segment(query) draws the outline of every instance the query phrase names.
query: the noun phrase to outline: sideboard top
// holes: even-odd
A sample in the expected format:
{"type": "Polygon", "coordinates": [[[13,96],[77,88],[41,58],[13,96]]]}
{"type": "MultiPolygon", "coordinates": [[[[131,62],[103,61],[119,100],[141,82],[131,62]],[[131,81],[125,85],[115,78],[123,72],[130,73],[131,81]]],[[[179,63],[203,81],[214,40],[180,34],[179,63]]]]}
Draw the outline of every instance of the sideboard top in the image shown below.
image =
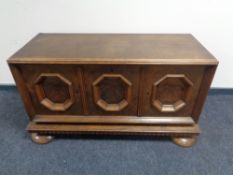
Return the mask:
{"type": "Polygon", "coordinates": [[[41,33],[36,36],[22,48],[18,51],[10,58],[8,59],[8,63],[25,64],[182,64],[186,65],[188,64],[207,65],[209,64],[214,65],[219,63],[191,34],[43,34],[41,33]]]}

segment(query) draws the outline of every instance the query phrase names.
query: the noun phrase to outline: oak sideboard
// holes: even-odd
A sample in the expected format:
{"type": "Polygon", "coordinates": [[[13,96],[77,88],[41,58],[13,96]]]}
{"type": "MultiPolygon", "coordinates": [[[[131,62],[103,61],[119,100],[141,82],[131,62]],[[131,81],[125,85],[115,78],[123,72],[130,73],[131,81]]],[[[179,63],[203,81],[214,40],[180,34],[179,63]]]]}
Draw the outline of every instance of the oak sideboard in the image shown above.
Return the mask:
{"type": "Polygon", "coordinates": [[[33,141],[41,144],[50,142],[57,134],[89,134],[148,135],[169,136],[178,146],[189,147],[194,144],[200,131],[198,121],[216,69],[219,62],[190,34],[45,34],[41,33],[36,36],[7,60],[30,120],[27,129],[30,133],[33,141]]]}

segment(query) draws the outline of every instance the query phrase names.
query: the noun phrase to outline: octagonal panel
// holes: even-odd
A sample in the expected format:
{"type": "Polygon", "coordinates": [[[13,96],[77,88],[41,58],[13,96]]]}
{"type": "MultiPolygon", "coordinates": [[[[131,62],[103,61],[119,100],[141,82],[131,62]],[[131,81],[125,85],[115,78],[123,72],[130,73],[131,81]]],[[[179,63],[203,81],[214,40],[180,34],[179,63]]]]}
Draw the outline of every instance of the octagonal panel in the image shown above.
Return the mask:
{"type": "Polygon", "coordinates": [[[120,74],[103,74],[93,82],[93,91],[95,103],[102,109],[106,111],[112,111],[112,112],[116,111],[120,111],[127,107],[130,101],[131,95],[131,82],[125,78],[125,77],[120,74]]]}
{"type": "Polygon", "coordinates": [[[183,108],[186,104],[190,98],[193,84],[184,74],[168,74],[163,77],[153,84],[152,101],[152,105],[161,112],[175,112],[183,108]]]}
{"type": "Polygon", "coordinates": [[[42,105],[52,111],[64,111],[71,107],[74,101],[74,97],[72,83],[67,79],[61,75],[57,73],[43,73],[36,79],[35,84],[35,91],[38,99],[42,105]]]}

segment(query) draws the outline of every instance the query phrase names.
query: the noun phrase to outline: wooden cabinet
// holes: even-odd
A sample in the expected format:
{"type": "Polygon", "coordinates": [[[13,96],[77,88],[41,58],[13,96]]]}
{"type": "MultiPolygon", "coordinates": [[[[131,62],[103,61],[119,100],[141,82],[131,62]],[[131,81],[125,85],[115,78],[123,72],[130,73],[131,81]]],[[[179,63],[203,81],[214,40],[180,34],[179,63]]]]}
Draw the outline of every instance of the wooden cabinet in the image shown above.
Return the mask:
{"type": "Polygon", "coordinates": [[[27,130],[32,133],[32,139],[37,143],[48,143],[56,134],[137,134],[164,135],[171,136],[176,144],[186,147],[193,145],[199,132],[198,120],[214,74],[218,63],[216,59],[191,35],[185,34],[159,34],[44,34],[39,34],[10,58],[8,62],[30,119],[27,130]]]}

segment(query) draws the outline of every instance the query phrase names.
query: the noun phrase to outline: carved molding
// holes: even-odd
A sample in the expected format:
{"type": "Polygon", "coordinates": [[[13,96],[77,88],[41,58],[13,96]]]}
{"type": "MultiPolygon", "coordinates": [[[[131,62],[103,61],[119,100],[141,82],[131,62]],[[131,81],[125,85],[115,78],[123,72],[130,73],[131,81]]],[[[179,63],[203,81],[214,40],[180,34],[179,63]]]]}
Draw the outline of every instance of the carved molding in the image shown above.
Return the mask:
{"type": "Polygon", "coordinates": [[[95,80],[92,85],[93,87],[93,91],[95,103],[102,109],[106,111],[114,112],[123,110],[123,109],[129,105],[131,97],[132,89],[132,83],[123,76],[124,75],[118,74],[103,74],[95,80]],[[102,100],[101,93],[101,88],[99,87],[100,83],[106,78],[110,78],[114,80],[115,79],[120,79],[126,86],[124,94],[124,99],[119,102],[120,103],[115,104],[111,104],[107,103],[103,98],[102,100]]]}
{"type": "Polygon", "coordinates": [[[35,91],[38,99],[42,105],[52,111],[65,111],[70,107],[71,107],[74,102],[74,93],[72,85],[72,83],[67,79],[60,74],[58,73],[41,73],[35,81],[35,91]],[[60,81],[68,86],[68,88],[67,90],[69,94],[69,98],[68,98],[62,103],[58,103],[53,101],[47,97],[46,96],[43,85],[43,81],[44,82],[46,78],[58,78],[60,81]]]}
{"type": "Polygon", "coordinates": [[[167,74],[153,84],[152,93],[152,105],[161,112],[175,112],[183,108],[187,103],[191,97],[192,93],[192,89],[193,85],[192,81],[187,78],[184,74],[167,74]],[[161,83],[166,81],[169,79],[174,79],[181,80],[181,81],[185,86],[186,88],[183,92],[182,90],[183,95],[182,93],[183,98],[177,100],[173,103],[169,104],[164,104],[158,97],[158,88],[161,84],[161,83]]]}

